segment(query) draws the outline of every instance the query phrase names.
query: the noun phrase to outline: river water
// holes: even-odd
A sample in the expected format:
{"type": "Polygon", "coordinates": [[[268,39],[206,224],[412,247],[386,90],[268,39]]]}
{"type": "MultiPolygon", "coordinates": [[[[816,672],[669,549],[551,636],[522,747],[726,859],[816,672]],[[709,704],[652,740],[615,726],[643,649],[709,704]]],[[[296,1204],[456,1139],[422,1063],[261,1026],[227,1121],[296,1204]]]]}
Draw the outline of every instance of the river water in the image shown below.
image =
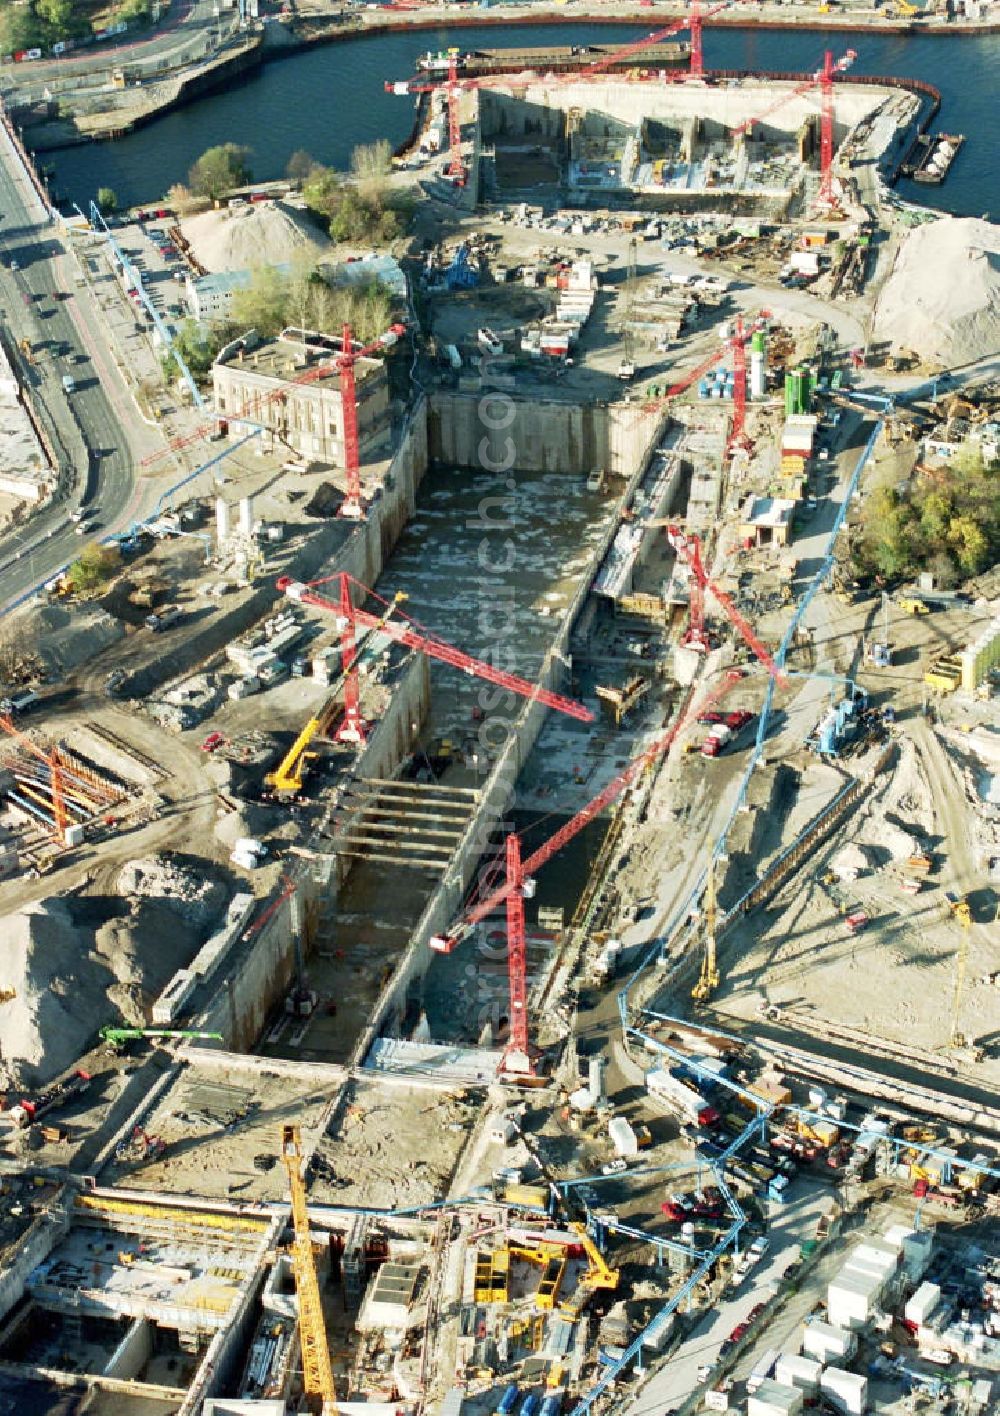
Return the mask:
{"type": "MultiPolygon", "coordinates": [[[[195,103],[118,142],[80,147],[53,155],[58,189],[83,206],[102,184],[112,186],[123,204],[146,203],[162,195],[172,183],[184,180],[192,163],[209,145],[233,140],[252,148],[252,168],[258,181],[279,178],[292,151],[305,149],[321,162],[346,169],[353,147],[385,136],[395,145],[407,136],[413,121],[412,101],[385,93],[383,82],[411,76],[416,56],[428,47],[629,41],[647,31],[634,25],[570,25],[463,27],[355,38],[316,48],[270,64],[226,92],[195,103]]],[[[995,162],[996,95],[1000,77],[1000,36],[957,38],[835,32],[829,39],[816,31],[712,30],[705,31],[705,60],[707,67],[810,71],[818,67],[827,41],[839,55],[849,46],[859,51],[854,72],[919,78],[937,85],[943,98],[938,127],[966,134],[966,143],[945,183],[939,188],[902,182],[898,190],[904,197],[962,215],[1000,217],[1000,165],[995,162]]]]}

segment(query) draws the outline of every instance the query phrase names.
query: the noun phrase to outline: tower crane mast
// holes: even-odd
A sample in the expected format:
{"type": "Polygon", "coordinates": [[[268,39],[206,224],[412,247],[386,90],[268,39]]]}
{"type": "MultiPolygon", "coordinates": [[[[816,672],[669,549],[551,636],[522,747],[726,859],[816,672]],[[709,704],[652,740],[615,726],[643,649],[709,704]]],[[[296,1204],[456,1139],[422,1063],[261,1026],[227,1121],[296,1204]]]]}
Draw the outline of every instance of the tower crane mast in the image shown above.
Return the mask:
{"type": "Polygon", "coordinates": [[[292,1256],[296,1290],[305,1397],[315,1416],[337,1416],[336,1395],[324,1315],[309,1227],[305,1182],[302,1169],[303,1153],[298,1125],[286,1124],[282,1127],[281,1152],[288,1178],[294,1234],[292,1256]]]}
{"type": "MultiPolygon", "coordinates": [[[[669,524],[666,529],[668,539],[677,554],[689,568],[695,580],[703,592],[708,589],[745,642],[773,678],[784,686],[786,681],[781,670],[766,647],[756,634],[752,627],[721,588],[709,576],[704,566],[699,537],[675,524],[669,524]]],[[[703,622],[699,628],[703,638],[703,622]]]]}
{"type": "MultiPolygon", "coordinates": [[[[704,73],[702,27],[705,21],[729,7],[730,0],[725,0],[702,15],[699,0],[692,0],[689,15],[574,70],[549,83],[559,84],[576,82],[597,76],[686,29],[691,30],[691,52],[688,72],[676,75],[679,79],[702,78],[704,73]]],[[[458,106],[460,92],[471,91],[497,84],[498,75],[488,75],[460,80],[458,73],[458,56],[452,54],[444,83],[448,120],[449,150],[448,176],[460,187],[466,185],[467,173],[461,149],[461,133],[458,106]]],[[[386,80],[385,91],[396,94],[411,94],[432,93],[442,88],[441,82],[395,82],[386,80]]]]}
{"type": "MultiPolygon", "coordinates": [[[[360,451],[358,430],[355,367],[358,360],[388,350],[406,333],[406,325],[394,322],[385,333],[358,349],[350,325],[344,324],[340,337],[341,351],[324,353],[317,364],[287,383],[292,386],[305,386],[336,373],[340,376],[344,434],[344,453],[347,493],[339,514],[354,519],[360,519],[364,512],[360,475],[360,451]]],[[[237,411],[227,415],[227,421],[248,423],[255,426],[260,408],[284,400],[287,396],[283,385],[258,398],[245,401],[237,411]]],[[[211,435],[217,426],[218,419],[204,423],[189,434],[171,441],[166,449],[161,449],[143,459],[141,465],[145,467],[157,462],[169,451],[175,452],[211,435]]]]}
{"type": "Polygon", "coordinates": [[[818,206],[828,208],[835,207],[832,169],[834,146],[834,105],[833,96],[835,76],[851,67],[857,57],[856,50],[849,49],[835,61],[831,50],[825,51],[823,65],[806,81],[797,85],[770,104],[761,112],[732,129],[733,136],[749,133],[755,124],[763,121],[794,98],[810,92],[818,86],[820,90],[821,121],[820,126],[820,186],[817,201],[818,206]]]}

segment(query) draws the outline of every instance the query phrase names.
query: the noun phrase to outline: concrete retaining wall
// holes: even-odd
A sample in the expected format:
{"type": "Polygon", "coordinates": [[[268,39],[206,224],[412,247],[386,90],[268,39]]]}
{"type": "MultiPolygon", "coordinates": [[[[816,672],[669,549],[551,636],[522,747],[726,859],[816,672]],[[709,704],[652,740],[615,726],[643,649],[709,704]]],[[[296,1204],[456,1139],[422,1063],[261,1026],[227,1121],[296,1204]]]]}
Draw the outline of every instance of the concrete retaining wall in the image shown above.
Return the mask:
{"type": "Polygon", "coordinates": [[[108,1362],[103,1375],[121,1380],[134,1380],[138,1378],[152,1354],[152,1341],[151,1328],[147,1319],[141,1317],[135,1319],[125,1336],[115,1350],[108,1362]]]}
{"type": "Polygon", "coordinates": [[[36,1219],[16,1248],[9,1250],[14,1256],[0,1277],[0,1319],[4,1318],[22,1298],[25,1292],[27,1280],[34,1269],[45,1260],[68,1231],[69,1223],[67,1217],[53,1210],[52,1217],[36,1219]]]}
{"type": "Polygon", "coordinates": [[[431,395],[428,419],[428,448],[431,461],[449,466],[505,470],[509,467],[524,472],[559,472],[585,476],[598,470],[630,479],[648,451],[656,419],[644,414],[639,405],[580,404],[554,400],[509,397],[505,394],[474,394],[439,391],[431,395]],[[503,427],[489,426],[505,419],[507,410],[513,414],[503,427]]]}
{"type": "MultiPolygon", "coordinates": [[[[219,989],[203,1007],[199,1021],[204,1030],[221,1032],[229,1048],[247,1052],[256,1044],[269,1013],[292,984],[295,966],[291,902],[285,901],[245,947],[247,953],[235,963],[219,989]]],[[[421,399],[408,420],[387,473],[381,497],[374,503],[365,522],[359,523],[324,574],[343,569],[367,586],[375,584],[400,534],[415,510],[417,490],[428,465],[426,404],[421,399]]],[[[429,678],[425,662],[415,658],[397,686],[386,717],[379,722],[357,769],[360,775],[389,777],[412,743],[411,722],[421,722],[428,708],[429,678]]],[[[336,886],[322,871],[299,871],[301,909],[308,910],[322,890],[327,909],[336,886]]]]}
{"type": "MultiPolygon", "coordinates": [[[[209,1397],[218,1395],[237,1380],[257,1318],[259,1296],[264,1284],[266,1270],[263,1262],[238,1301],[235,1313],[229,1319],[225,1330],[215,1333],[205,1353],[197,1375],[178,1411],[178,1416],[194,1416],[201,1411],[203,1402],[209,1397]]],[[[268,1233],[267,1251],[276,1251],[287,1217],[283,1214],[272,1220],[268,1233]]]]}
{"type": "MultiPolygon", "coordinates": [[[[484,142],[496,138],[560,142],[565,132],[565,114],[573,108],[582,112],[587,134],[605,133],[611,138],[636,129],[647,120],[661,121],[681,129],[692,116],[692,97],[684,85],[650,83],[638,84],[608,78],[605,82],[570,83],[537,81],[513,94],[496,88],[480,91],[480,126],[484,142]]],[[[749,84],[740,87],[719,85],[699,89],[696,113],[711,133],[737,126],[767,108],[768,94],[765,89],[749,84]]],[[[887,91],[837,83],[835,141],[839,143],[849,129],[884,100],[887,91]]],[[[807,120],[816,118],[816,101],[810,94],[791,98],[767,118],[766,129],[793,137],[807,120]]]]}
{"type": "Polygon", "coordinates": [[[477,395],[440,391],[431,396],[429,419],[429,448],[432,461],[455,467],[510,467],[522,472],[564,472],[571,475],[588,475],[591,471],[608,468],[609,446],[609,408],[605,405],[522,399],[512,400],[514,417],[504,428],[491,428],[479,411],[481,402],[486,402],[485,416],[492,421],[500,421],[508,395],[477,395]]]}

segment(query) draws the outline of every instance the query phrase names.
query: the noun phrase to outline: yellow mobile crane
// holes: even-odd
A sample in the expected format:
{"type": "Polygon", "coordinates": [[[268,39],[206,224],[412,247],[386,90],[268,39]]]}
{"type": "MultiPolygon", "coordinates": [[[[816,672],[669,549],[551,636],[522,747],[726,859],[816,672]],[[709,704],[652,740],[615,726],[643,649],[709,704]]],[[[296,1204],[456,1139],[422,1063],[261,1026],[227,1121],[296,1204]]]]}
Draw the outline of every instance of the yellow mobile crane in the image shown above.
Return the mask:
{"type": "MultiPolygon", "coordinates": [[[[341,705],[343,690],[343,676],[341,675],[333,693],[317,714],[309,719],[283,759],[275,769],[265,777],[265,783],[283,798],[295,797],[301,791],[312,764],[316,760],[317,752],[309,750],[317,737],[327,734],[341,705]]],[[[388,620],[397,604],[409,597],[403,592],[398,592],[381,617],[381,624],[388,620]]],[[[364,640],[377,631],[374,627],[365,633],[364,640]]],[[[363,643],[362,639],[358,645],[359,653],[363,643]]]]}
{"type": "Polygon", "coordinates": [[[717,964],[716,928],[715,860],[713,856],[709,862],[706,883],[704,911],[704,950],[699,978],[692,990],[692,999],[699,1003],[707,1003],[720,981],[720,975],[717,964]]]}
{"type": "Polygon", "coordinates": [[[950,1047],[961,1048],[968,1045],[968,1040],[959,1031],[959,1020],[969,953],[970,932],[972,921],[970,905],[967,898],[953,896],[949,894],[947,898],[949,906],[961,930],[959,946],[956,955],[956,971],[949,1040],[950,1047]]]}
{"type": "Polygon", "coordinates": [[[284,1124],[281,1135],[281,1151],[288,1178],[294,1234],[292,1254],[298,1310],[304,1393],[310,1409],[318,1416],[338,1416],[332,1366],[310,1232],[302,1164],[303,1156],[299,1127],[293,1124],[284,1124]]]}

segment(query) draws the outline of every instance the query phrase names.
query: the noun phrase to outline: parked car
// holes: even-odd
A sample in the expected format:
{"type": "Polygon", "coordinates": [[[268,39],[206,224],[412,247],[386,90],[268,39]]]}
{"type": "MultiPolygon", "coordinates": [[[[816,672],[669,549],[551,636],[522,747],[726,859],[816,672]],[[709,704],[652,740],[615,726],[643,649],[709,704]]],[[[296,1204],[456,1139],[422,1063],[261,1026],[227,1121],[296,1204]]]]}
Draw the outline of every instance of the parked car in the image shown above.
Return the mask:
{"type": "Polygon", "coordinates": [[[201,746],[201,750],[207,752],[213,752],[226,741],[224,734],[219,731],[213,731],[206,737],[201,746]]]}

